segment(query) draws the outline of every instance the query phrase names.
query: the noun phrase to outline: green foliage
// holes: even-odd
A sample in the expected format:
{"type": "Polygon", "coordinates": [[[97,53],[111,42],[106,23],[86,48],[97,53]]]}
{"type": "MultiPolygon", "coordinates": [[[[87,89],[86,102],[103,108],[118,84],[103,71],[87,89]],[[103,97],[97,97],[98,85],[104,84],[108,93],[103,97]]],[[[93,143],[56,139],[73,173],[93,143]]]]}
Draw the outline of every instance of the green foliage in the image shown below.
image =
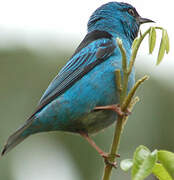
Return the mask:
{"type": "Polygon", "coordinates": [[[170,48],[170,46],[168,34],[166,30],[167,29],[165,29],[161,27],[150,27],[145,33],[140,35],[140,37],[136,38],[133,43],[132,46],[133,51],[132,54],[132,58],[135,57],[136,57],[138,49],[139,49],[141,43],[147,34],[149,35],[149,53],[152,54],[154,50],[156,43],[156,30],[161,30],[162,32],[162,36],[160,44],[160,48],[159,48],[157,60],[156,64],[159,65],[163,58],[164,58],[164,54],[167,53],[168,55],[170,48]]]}
{"type": "Polygon", "coordinates": [[[149,52],[151,55],[155,47],[156,41],[156,31],[155,27],[151,27],[149,34],[149,52]]]}
{"type": "Polygon", "coordinates": [[[172,180],[172,178],[171,177],[162,164],[156,163],[153,169],[152,168],[152,173],[160,180],[172,180]]]}
{"type": "Polygon", "coordinates": [[[122,160],[120,164],[121,169],[125,171],[128,171],[133,165],[133,160],[131,159],[124,159],[126,160],[122,160]]]}
{"type": "Polygon", "coordinates": [[[165,29],[162,29],[162,36],[159,50],[158,55],[157,61],[157,65],[161,62],[164,56],[165,52],[168,53],[169,51],[169,40],[167,32],[165,29]]]}
{"type": "Polygon", "coordinates": [[[159,151],[155,150],[152,152],[146,147],[141,145],[135,151],[133,159],[126,159],[122,161],[121,162],[120,166],[122,170],[126,171],[131,168],[132,168],[132,180],[143,180],[148,176],[151,174],[153,174],[160,180],[172,180],[173,177],[174,179],[174,153],[168,151],[164,151],[160,150],[159,151]]]}
{"type": "Polygon", "coordinates": [[[158,152],[158,159],[161,164],[163,164],[164,167],[171,176],[173,179],[174,177],[174,153],[167,151],[162,150],[158,152]]]}
{"type": "Polygon", "coordinates": [[[133,160],[132,175],[132,179],[135,180],[142,180],[150,174],[151,174],[153,168],[157,160],[157,153],[156,149],[155,151],[151,153],[149,149],[144,146],[139,146],[136,150],[134,154],[133,160]]]}

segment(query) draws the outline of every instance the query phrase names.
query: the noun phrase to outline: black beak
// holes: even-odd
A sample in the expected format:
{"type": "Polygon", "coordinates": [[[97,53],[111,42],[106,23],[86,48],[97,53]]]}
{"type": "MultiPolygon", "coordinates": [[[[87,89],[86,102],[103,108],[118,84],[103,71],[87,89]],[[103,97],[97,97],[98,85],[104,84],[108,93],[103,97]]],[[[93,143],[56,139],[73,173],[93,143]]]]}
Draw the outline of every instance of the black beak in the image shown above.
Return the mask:
{"type": "Polygon", "coordinates": [[[146,18],[143,18],[139,16],[137,19],[137,20],[140,24],[149,23],[154,23],[156,22],[146,18]]]}

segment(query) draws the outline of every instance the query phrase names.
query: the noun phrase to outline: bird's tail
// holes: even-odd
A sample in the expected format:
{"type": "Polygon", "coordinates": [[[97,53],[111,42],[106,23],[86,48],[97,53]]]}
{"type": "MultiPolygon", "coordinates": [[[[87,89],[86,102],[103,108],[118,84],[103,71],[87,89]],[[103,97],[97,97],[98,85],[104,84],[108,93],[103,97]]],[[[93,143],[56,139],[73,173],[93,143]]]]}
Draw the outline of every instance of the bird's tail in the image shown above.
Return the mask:
{"type": "Polygon", "coordinates": [[[17,130],[16,131],[16,132],[11,135],[8,139],[1,153],[1,157],[2,156],[7,153],[13,148],[21,142],[30,135],[28,134],[24,134],[24,132],[31,124],[33,120],[33,118],[29,118],[31,119],[28,119],[24,125],[17,130]]]}

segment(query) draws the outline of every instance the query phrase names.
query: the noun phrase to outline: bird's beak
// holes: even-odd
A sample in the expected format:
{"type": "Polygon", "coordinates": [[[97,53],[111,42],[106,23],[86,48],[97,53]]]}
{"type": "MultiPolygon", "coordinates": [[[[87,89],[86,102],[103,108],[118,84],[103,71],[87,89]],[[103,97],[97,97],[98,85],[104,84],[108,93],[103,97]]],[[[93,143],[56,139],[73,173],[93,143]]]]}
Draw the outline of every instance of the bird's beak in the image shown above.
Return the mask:
{"type": "Polygon", "coordinates": [[[143,18],[139,16],[137,19],[137,20],[140,24],[149,23],[154,23],[156,22],[146,18],[143,18]]]}

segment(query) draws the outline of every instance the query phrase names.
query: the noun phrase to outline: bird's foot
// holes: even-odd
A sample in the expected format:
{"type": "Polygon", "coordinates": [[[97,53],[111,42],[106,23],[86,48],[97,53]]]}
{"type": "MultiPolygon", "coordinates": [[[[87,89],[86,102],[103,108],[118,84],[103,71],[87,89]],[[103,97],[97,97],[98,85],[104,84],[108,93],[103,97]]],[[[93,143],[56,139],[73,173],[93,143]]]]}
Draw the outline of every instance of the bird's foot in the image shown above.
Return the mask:
{"type": "Polygon", "coordinates": [[[119,157],[121,156],[117,154],[113,155],[103,152],[100,154],[104,159],[105,164],[112,166],[112,167],[117,168],[117,164],[115,160],[114,162],[113,159],[115,159],[115,157],[119,157]],[[112,161],[111,160],[112,157],[112,161]]]}
{"type": "MultiPolygon", "coordinates": [[[[110,154],[102,151],[98,153],[104,158],[109,158],[110,154]]],[[[114,154],[116,155],[112,155],[115,157],[120,157],[120,154],[114,154]]]]}
{"type": "Polygon", "coordinates": [[[126,112],[123,112],[121,109],[120,105],[119,104],[115,104],[113,105],[99,106],[95,107],[94,110],[111,110],[115,112],[120,116],[127,116],[131,114],[131,113],[127,108],[126,112]]]}

